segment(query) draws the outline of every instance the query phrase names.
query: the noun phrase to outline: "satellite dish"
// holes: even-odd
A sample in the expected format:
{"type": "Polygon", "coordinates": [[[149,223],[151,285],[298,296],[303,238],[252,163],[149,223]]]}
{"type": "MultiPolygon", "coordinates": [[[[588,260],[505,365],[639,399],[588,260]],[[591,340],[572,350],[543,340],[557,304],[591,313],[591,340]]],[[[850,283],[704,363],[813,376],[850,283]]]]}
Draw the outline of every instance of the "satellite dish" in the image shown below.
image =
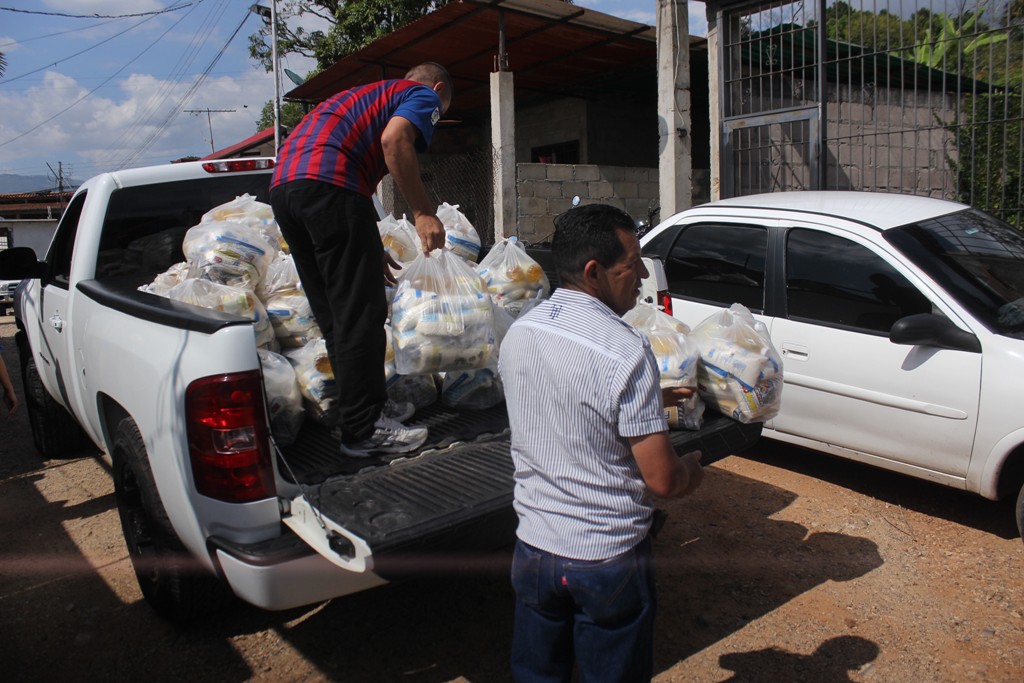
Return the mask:
{"type": "Polygon", "coordinates": [[[292,82],[297,86],[302,85],[305,81],[305,79],[297,74],[293,71],[287,68],[284,68],[283,71],[292,82]]]}

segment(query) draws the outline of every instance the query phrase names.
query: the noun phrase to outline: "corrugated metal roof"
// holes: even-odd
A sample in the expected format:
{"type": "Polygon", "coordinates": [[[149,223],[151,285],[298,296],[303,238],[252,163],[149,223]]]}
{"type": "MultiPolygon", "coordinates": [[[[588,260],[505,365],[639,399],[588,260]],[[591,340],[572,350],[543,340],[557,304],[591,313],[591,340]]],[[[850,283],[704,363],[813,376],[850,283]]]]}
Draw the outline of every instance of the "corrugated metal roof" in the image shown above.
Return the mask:
{"type": "Polygon", "coordinates": [[[554,0],[463,0],[445,6],[350,55],[285,95],[286,100],[318,102],[349,87],[387,78],[401,77],[411,66],[431,60],[445,65],[454,79],[455,97],[449,116],[458,116],[489,107],[489,74],[495,71],[499,46],[499,22],[503,20],[509,69],[514,75],[516,101],[521,103],[534,97],[577,96],[590,99],[656,97],[656,28],[554,0]]]}

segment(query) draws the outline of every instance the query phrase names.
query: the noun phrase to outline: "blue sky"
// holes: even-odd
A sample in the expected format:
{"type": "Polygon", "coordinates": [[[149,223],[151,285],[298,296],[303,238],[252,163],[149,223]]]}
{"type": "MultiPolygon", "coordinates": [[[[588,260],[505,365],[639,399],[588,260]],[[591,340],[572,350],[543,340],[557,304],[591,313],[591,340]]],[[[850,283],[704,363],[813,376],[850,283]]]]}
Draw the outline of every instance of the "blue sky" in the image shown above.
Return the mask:
{"type": "MultiPolygon", "coordinates": [[[[190,154],[201,156],[253,135],[263,104],[273,97],[273,78],[248,57],[248,36],[258,30],[261,19],[248,9],[256,0],[0,0],[0,50],[7,58],[7,70],[0,82],[0,173],[47,175],[60,164],[65,176],[80,179],[111,169],[163,163],[190,154]]],[[[576,5],[654,25],[657,0],[577,0],[576,5]]],[[[690,2],[690,33],[706,35],[704,3],[690,2]]],[[[287,55],[281,66],[303,75],[313,66],[308,60],[287,55]]],[[[292,85],[282,76],[282,93],[292,85]]],[[[271,0],[257,0],[268,7],[271,0]]]]}

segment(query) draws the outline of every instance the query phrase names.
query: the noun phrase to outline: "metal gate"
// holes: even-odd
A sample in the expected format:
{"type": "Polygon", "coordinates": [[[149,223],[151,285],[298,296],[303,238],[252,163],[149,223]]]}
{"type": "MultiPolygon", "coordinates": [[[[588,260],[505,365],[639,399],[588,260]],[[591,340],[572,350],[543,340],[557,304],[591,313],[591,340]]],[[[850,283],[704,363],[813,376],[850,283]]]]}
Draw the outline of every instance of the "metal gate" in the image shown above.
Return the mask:
{"type": "Polygon", "coordinates": [[[955,199],[984,208],[1024,228],[1024,129],[1022,125],[1024,58],[1024,21],[1019,0],[909,0],[897,4],[887,0],[810,0],[747,4],[717,11],[719,29],[722,197],[798,189],[882,190],[955,199]]]}

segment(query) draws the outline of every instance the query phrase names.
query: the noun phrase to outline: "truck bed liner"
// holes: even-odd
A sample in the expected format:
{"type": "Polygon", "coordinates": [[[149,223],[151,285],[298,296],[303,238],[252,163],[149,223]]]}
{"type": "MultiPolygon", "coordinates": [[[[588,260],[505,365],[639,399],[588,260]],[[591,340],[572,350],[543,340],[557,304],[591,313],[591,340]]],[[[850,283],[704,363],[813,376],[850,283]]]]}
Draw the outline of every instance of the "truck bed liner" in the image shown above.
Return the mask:
{"type": "MultiPolygon", "coordinates": [[[[493,550],[509,545],[514,539],[515,515],[512,509],[513,469],[504,405],[485,411],[456,411],[437,406],[417,414],[411,422],[431,426],[432,438],[419,455],[391,460],[360,459],[348,462],[338,456],[337,442],[323,426],[304,430],[298,442],[284,453],[300,482],[310,485],[306,498],[325,516],[367,541],[373,551],[378,573],[407,564],[411,559],[457,551],[461,553],[493,550]]],[[[680,454],[699,448],[704,454],[703,465],[750,447],[760,435],[761,423],[744,425],[709,410],[705,415],[705,427],[698,432],[671,431],[672,443],[680,454]]]]}

